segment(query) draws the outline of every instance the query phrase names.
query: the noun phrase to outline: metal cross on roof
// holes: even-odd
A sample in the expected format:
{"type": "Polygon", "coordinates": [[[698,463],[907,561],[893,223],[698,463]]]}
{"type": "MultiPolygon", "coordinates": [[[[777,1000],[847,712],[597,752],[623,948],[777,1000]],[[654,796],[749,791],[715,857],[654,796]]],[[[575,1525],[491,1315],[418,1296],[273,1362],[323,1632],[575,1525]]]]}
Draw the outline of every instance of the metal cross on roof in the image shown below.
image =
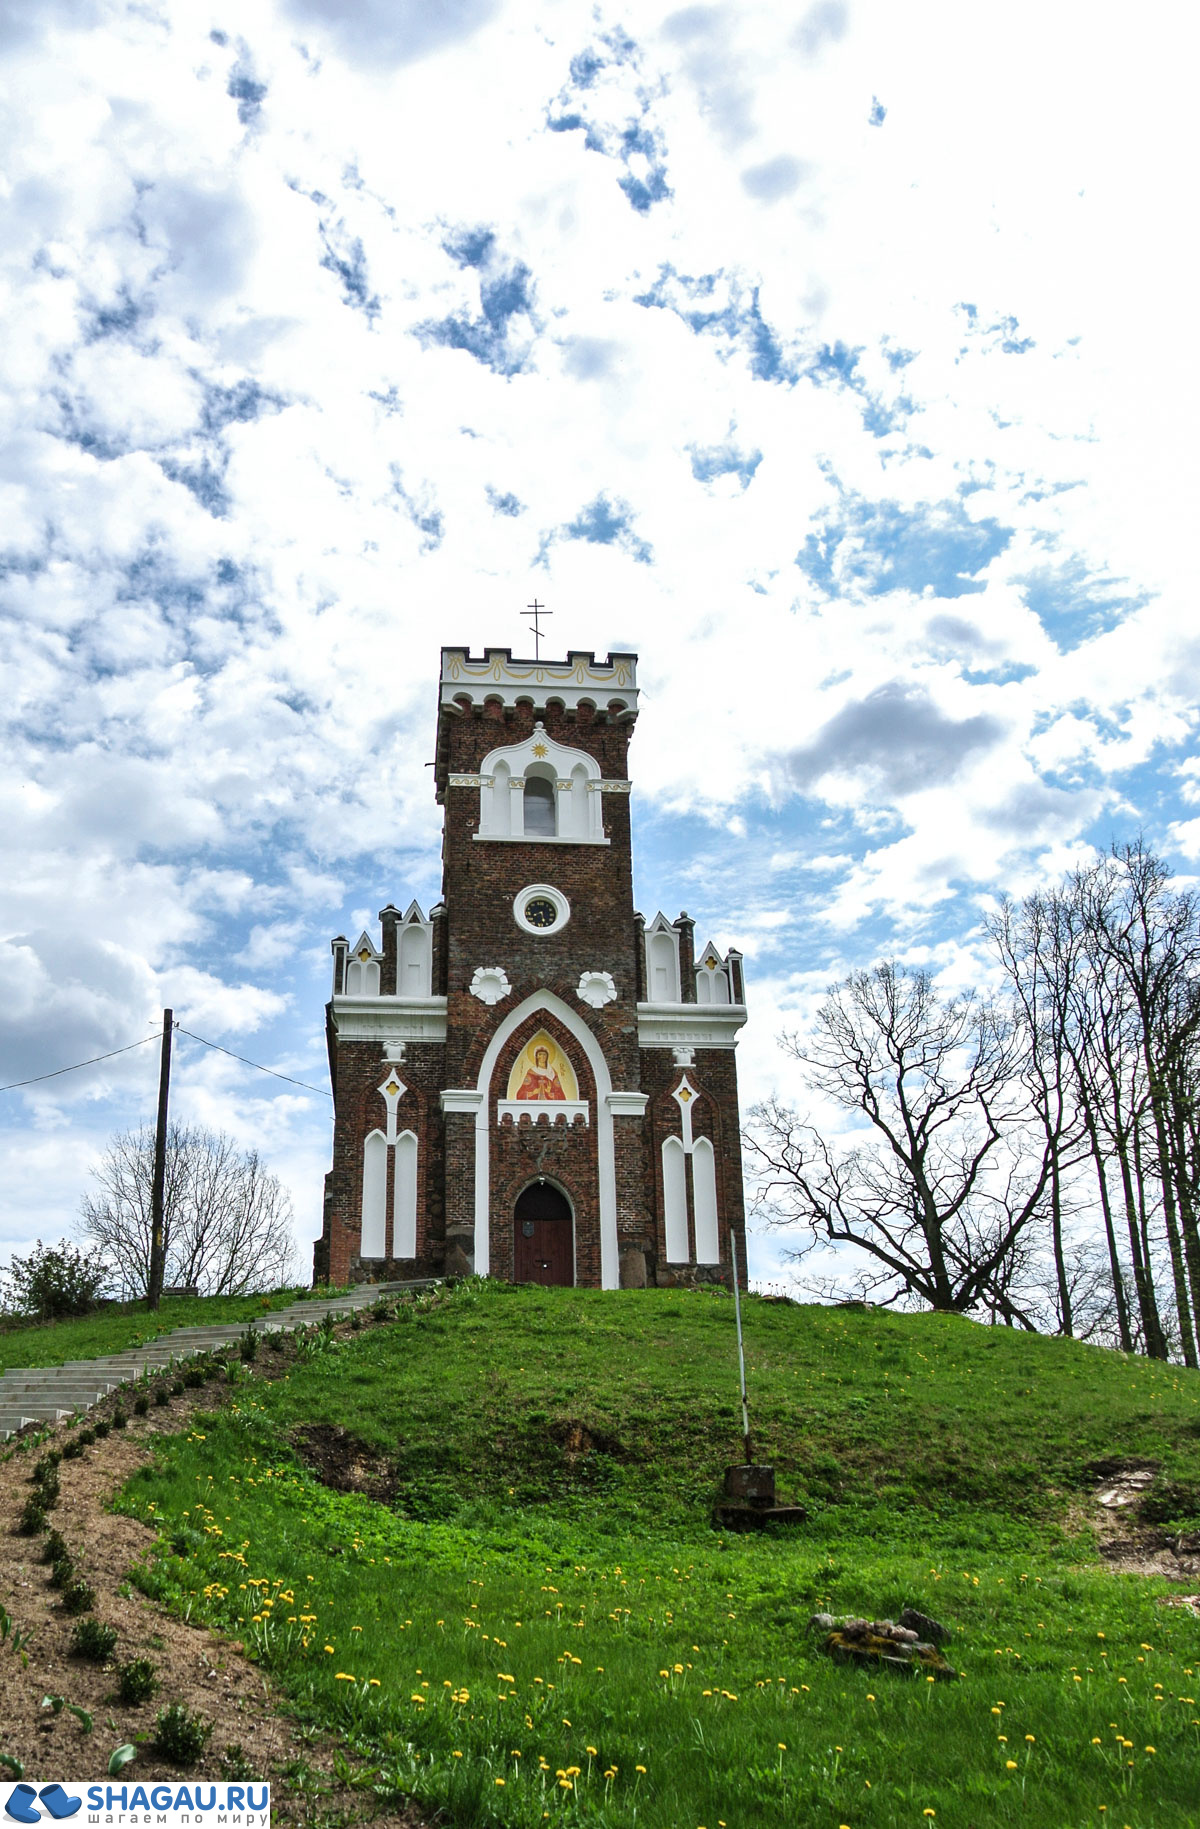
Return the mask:
{"type": "Polygon", "coordinates": [[[554,614],[538,602],[535,595],[535,601],[521,614],[531,617],[535,642],[535,659],[540,659],[540,617],[554,614]]]}

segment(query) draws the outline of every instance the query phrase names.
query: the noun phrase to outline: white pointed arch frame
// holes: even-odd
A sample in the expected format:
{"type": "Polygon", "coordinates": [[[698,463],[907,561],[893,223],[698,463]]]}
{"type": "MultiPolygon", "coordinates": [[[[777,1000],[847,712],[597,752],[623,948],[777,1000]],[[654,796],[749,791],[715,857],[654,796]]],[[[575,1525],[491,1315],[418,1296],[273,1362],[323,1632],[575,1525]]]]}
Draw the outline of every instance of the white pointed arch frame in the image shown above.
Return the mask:
{"type": "Polygon", "coordinates": [[[511,1036],[535,1013],[544,1012],[554,1017],[579,1045],[591,1069],[597,1093],[596,1132],[597,1136],[601,1287],[614,1289],[619,1286],[614,1115],[642,1115],[646,1096],[614,1093],[608,1064],[593,1032],[561,998],[548,991],[533,993],[507,1015],[494,1034],[483,1057],[475,1088],[478,1098],[475,1114],[475,1269],[478,1274],[490,1274],[490,1142],[491,1084],[498,1058],[511,1036]]]}

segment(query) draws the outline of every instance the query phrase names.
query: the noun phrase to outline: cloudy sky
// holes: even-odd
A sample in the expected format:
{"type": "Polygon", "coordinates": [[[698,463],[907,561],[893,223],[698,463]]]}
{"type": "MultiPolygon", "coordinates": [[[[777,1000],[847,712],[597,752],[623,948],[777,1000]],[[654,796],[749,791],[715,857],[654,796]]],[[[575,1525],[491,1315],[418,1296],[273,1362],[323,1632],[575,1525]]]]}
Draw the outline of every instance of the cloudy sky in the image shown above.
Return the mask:
{"type": "MultiPolygon", "coordinates": [[[[834,975],[894,952],[971,981],[980,908],[1002,886],[1019,893],[1139,826],[1187,874],[1200,858],[1200,767],[1194,745],[1200,642],[1194,587],[1196,328],[1191,270],[1194,17],[1179,6],[1058,3],[860,0],[635,7],[541,0],[1,0],[0,635],[5,739],[0,757],[0,1080],[8,1084],[142,1039],[169,1002],[189,1030],[320,1086],[330,937],[439,890],[438,819],[429,776],[440,643],[525,645],[520,610],[535,594],[553,609],[551,650],[637,648],[644,694],[633,758],[638,905],[696,916],[698,937],[743,947],[753,1015],[741,1049],[745,1101],[790,1081],[774,1037],[834,975]]],[[[106,1135],[152,1116],[156,1063],[150,1044],[108,1063],[0,1097],[0,1253],[68,1231],[106,1135]]],[[[329,1102],[181,1040],[175,1110],[253,1141],[292,1189],[306,1255],[329,1153],[329,1102]]],[[[779,1241],[759,1237],[754,1265],[770,1275],[779,1241]]]]}

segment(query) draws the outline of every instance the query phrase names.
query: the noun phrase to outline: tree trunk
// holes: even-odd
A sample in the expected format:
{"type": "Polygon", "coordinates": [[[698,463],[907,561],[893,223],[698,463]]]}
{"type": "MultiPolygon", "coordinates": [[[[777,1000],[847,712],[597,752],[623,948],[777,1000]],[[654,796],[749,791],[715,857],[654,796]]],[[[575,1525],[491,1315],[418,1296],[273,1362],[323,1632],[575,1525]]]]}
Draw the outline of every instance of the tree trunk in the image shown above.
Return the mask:
{"type": "Polygon", "coordinates": [[[1136,1179],[1130,1162],[1127,1133],[1123,1131],[1114,1139],[1121,1172],[1128,1233],[1141,1321],[1148,1356],[1165,1360],[1168,1355],[1156,1299],[1140,1170],[1140,1150],[1136,1179]]]}
{"type": "Polygon", "coordinates": [[[1084,1114],[1086,1127],[1096,1172],[1117,1314],[1119,1334],[1122,1350],[1128,1353],[1134,1351],[1122,1268],[1117,1247],[1105,1166],[1093,1114],[1089,1105],[1085,1101],[1084,1114]]]}

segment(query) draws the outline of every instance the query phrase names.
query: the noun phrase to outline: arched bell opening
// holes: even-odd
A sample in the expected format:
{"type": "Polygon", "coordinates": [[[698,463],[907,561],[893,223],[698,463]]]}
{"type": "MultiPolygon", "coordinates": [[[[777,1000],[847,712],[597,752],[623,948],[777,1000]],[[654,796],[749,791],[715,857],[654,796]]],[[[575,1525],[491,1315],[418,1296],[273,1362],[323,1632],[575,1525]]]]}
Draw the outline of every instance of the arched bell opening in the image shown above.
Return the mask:
{"type": "Polygon", "coordinates": [[[537,1180],[526,1186],[516,1200],[514,1214],[513,1280],[518,1283],[533,1283],[545,1286],[574,1286],[574,1211],[565,1193],[551,1181],[537,1180]]]}

